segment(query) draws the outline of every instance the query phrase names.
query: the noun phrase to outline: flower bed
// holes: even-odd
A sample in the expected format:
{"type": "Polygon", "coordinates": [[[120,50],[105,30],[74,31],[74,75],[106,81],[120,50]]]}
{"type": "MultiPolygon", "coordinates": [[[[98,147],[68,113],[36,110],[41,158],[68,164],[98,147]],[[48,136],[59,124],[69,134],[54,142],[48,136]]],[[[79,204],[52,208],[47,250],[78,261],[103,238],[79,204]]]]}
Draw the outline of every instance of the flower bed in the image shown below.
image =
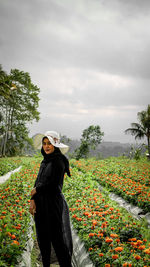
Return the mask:
{"type": "Polygon", "coordinates": [[[98,181],[98,183],[116,194],[122,196],[126,200],[133,204],[138,206],[146,212],[150,211],[150,163],[146,161],[139,161],[139,162],[131,160],[125,159],[112,158],[98,161],[94,160],[90,160],[72,161],[72,165],[76,167],[83,172],[89,172],[92,176],[94,180],[98,181]]]}
{"type": "Polygon", "coordinates": [[[10,171],[11,171],[17,168],[22,164],[23,158],[17,157],[13,157],[15,158],[0,158],[0,176],[2,176],[10,171]]]}
{"type": "MultiPolygon", "coordinates": [[[[95,266],[149,266],[148,258],[150,253],[149,242],[149,237],[147,231],[147,225],[132,218],[124,209],[120,208],[104,194],[99,192],[97,182],[93,180],[95,170],[96,166],[92,167],[92,162],[84,161],[85,167],[80,166],[80,171],[75,167],[71,169],[72,174],[71,178],[65,176],[64,187],[64,193],[70,208],[70,214],[72,222],[85,246],[95,266]],[[87,171],[88,167],[90,171],[87,171]],[[93,171],[91,176],[91,170],[93,171]]],[[[12,175],[10,179],[5,184],[1,185],[0,200],[0,256],[0,266],[4,267],[9,266],[16,266],[18,258],[21,256],[28,238],[28,231],[31,215],[30,217],[29,211],[30,191],[34,183],[38,171],[40,159],[30,158],[25,158],[21,171],[12,175]]],[[[74,162],[74,166],[79,163],[78,162],[74,162]]]]}
{"type": "Polygon", "coordinates": [[[79,236],[84,243],[86,248],[89,252],[91,259],[96,266],[149,266],[150,262],[149,261],[150,249],[149,245],[150,240],[147,240],[149,237],[144,223],[142,223],[132,218],[124,209],[119,207],[105,195],[99,191],[97,182],[92,181],[90,173],[83,173],[74,168],[72,170],[72,179],[66,178],[64,185],[64,193],[68,203],[73,224],[77,231],[79,236]]]}
{"type": "Polygon", "coordinates": [[[0,196],[0,256],[1,254],[0,261],[0,266],[16,266],[18,258],[23,252],[26,243],[28,238],[28,230],[30,223],[31,218],[29,212],[29,203],[31,186],[33,186],[34,180],[37,173],[37,162],[30,158],[25,158],[23,166],[20,172],[12,175],[10,179],[1,185],[0,196]]]}

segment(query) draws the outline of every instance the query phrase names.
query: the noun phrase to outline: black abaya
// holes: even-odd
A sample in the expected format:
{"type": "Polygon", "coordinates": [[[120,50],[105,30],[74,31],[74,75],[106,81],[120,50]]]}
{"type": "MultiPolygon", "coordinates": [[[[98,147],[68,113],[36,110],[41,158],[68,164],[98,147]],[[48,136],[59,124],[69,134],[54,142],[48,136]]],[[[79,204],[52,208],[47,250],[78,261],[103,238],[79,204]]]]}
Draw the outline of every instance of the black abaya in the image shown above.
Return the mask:
{"type": "Polygon", "coordinates": [[[35,184],[36,189],[36,193],[33,198],[35,201],[36,206],[35,221],[37,237],[38,242],[42,257],[43,265],[45,267],[50,267],[50,259],[51,243],[53,246],[58,260],[61,267],[71,267],[72,245],[72,241],[70,224],[69,215],[69,210],[64,196],[61,191],[63,186],[64,173],[66,172],[70,177],[69,167],[69,163],[67,159],[59,150],[55,148],[55,151],[51,154],[47,156],[42,148],[42,152],[44,159],[41,164],[40,168],[35,184]]]}

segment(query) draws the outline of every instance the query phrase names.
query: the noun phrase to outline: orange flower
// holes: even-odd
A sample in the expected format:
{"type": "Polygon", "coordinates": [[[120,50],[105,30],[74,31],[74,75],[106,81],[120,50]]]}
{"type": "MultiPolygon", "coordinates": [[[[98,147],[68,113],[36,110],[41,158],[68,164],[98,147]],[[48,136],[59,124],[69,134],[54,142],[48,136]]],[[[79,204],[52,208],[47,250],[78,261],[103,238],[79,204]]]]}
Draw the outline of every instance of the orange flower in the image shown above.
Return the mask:
{"type": "Polygon", "coordinates": [[[76,220],[78,221],[82,221],[82,218],[78,218],[77,216],[76,220]]]}
{"type": "Polygon", "coordinates": [[[1,216],[0,219],[3,219],[7,216],[1,216]]]}
{"type": "Polygon", "coordinates": [[[103,228],[107,227],[107,223],[103,222],[105,223],[102,223],[101,228],[103,228]]]}
{"type": "Polygon", "coordinates": [[[14,227],[19,230],[21,227],[19,226],[14,227]]]}
{"type": "Polygon", "coordinates": [[[150,255],[150,247],[149,249],[145,249],[144,251],[145,253],[150,255]]]}
{"type": "Polygon", "coordinates": [[[144,250],[145,249],[145,245],[141,245],[143,246],[139,246],[138,249],[140,250],[144,250]]]}
{"type": "Polygon", "coordinates": [[[130,238],[130,239],[127,240],[129,241],[136,241],[138,239],[134,238],[130,238]]]}
{"type": "Polygon", "coordinates": [[[111,267],[111,265],[109,264],[105,264],[105,267],[111,267]]]}
{"type": "Polygon", "coordinates": [[[117,259],[118,257],[117,253],[116,255],[115,253],[113,256],[112,254],[112,259],[117,259]]]}
{"type": "Polygon", "coordinates": [[[10,244],[12,245],[16,244],[14,245],[20,245],[20,243],[18,241],[14,240],[13,243],[10,244]]]}
{"type": "Polygon", "coordinates": [[[114,238],[112,237],[116,238],[119,236],[116,234],[110,234],[111,237],[114,238]]]}
{"type": "Polygon", "coordinates": [[[116,247],[114,250],[117,252],[121,252],[123,249],[123,247],[116,247]]]}
{"type": "Polygon", "coordinates": [[[136,255],[133,257],[137,260],[140,260],[141,258],[141,256],[137,255],[136,255]]]}
{"type": "Polygon", "coordinates": [[[94,233],[89,233],[89,237],[91,237],[95,235],[94,233]]]}
{"type": "Polygon", "coordinates": [[[102,257],[105,255],[102,253],[100,253],[99,256],[102,257]]]}
{"type": "Polygon", "coordinates": [[[110,243],[113,242],[113,239],[108,237],[106,237],[105,241],[106,243],[110,243]]]}
{"type": "Polygon", "coordinates": [[[96,220],[92,220],[92,222],[94,226],[97,225],[97,221],[96,220]]]}
{"type": "Polygon", "coordinates": [[[137,240],[137,245],[139,245],[143,243],[141,240],[137,240]]]}
{"type": "Polygon", "coordinates": [[[104,234],[103,233],[99,233],[98,236],[103,237],[104,234]]]}
{"type": "Polygon", "coordinates": [[[6,214],[6,211],[3,211],[2,214],[6,214]]]}

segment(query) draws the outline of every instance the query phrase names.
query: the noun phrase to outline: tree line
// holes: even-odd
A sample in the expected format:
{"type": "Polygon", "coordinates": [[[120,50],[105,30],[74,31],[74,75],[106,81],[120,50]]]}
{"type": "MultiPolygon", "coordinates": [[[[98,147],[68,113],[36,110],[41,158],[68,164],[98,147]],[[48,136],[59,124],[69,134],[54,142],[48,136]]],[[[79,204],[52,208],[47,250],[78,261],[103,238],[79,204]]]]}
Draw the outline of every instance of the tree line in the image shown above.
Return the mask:
{"type": "MultiPolygon", "coordinates": [[[[77,160],[81,158],[87,158],[91,149],[95,149],[97,145],[101,143],[104,132],[101,131],[100,126],[96,126],[92,125],[83,131],[82,136],[80,140],[80,145],[75,151],[73,155],[77,160]]],[[[147,157],[150,161],[150,105],[148,105],[146,110],[137,113],[138,123],[137,122],[131,123],[131,127],[125,130],[125,134],[130,134],[136,137],[134,138],[140,140],[144,138],[148,139],[147,140],[147,151],[148,149],[147,157]]],[[[134,149],[132,146],[131,152],[133,155],[133,152],[138,159],[139,155],[139,154],[142,149],[142,145],[141,147],[134,149]]]]}
{"type": "Polygon", "coordinates": [[[39,120],[39,116],[38,107],[39,99],[38,95],[40,90],[37,86],[32,83],[31,78],[28,72],[21,71],[17,69],[12,69],[8,75],[3,69],[0,64],[0,156],[11,156],[16,155],[22,153],[26,146],[32,146],[32,139],[28,137],[29,132],[28,130],[27,123],[31,122],[35,119],[37,121],[39,120]]]}

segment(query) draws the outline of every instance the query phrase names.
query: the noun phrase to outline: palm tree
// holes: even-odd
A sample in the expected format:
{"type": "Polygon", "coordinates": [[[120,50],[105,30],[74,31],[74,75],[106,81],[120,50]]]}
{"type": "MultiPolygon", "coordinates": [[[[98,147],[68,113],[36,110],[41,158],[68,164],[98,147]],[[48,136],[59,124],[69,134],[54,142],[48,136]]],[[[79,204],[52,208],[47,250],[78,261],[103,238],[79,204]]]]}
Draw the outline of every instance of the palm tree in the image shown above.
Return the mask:
{"type": "Polygon", "coordinates": [[[135,139],[141,139],[145,137],[147,138],[148,148],[148,158],[150,161],[150,105],[148,105],[147,109],[143,111],[137,113],[137,116],[140,123],[131,123],[131,128],[126,129],[125,131],[126,135],[128,133],[135,136],[135,139]]]}

